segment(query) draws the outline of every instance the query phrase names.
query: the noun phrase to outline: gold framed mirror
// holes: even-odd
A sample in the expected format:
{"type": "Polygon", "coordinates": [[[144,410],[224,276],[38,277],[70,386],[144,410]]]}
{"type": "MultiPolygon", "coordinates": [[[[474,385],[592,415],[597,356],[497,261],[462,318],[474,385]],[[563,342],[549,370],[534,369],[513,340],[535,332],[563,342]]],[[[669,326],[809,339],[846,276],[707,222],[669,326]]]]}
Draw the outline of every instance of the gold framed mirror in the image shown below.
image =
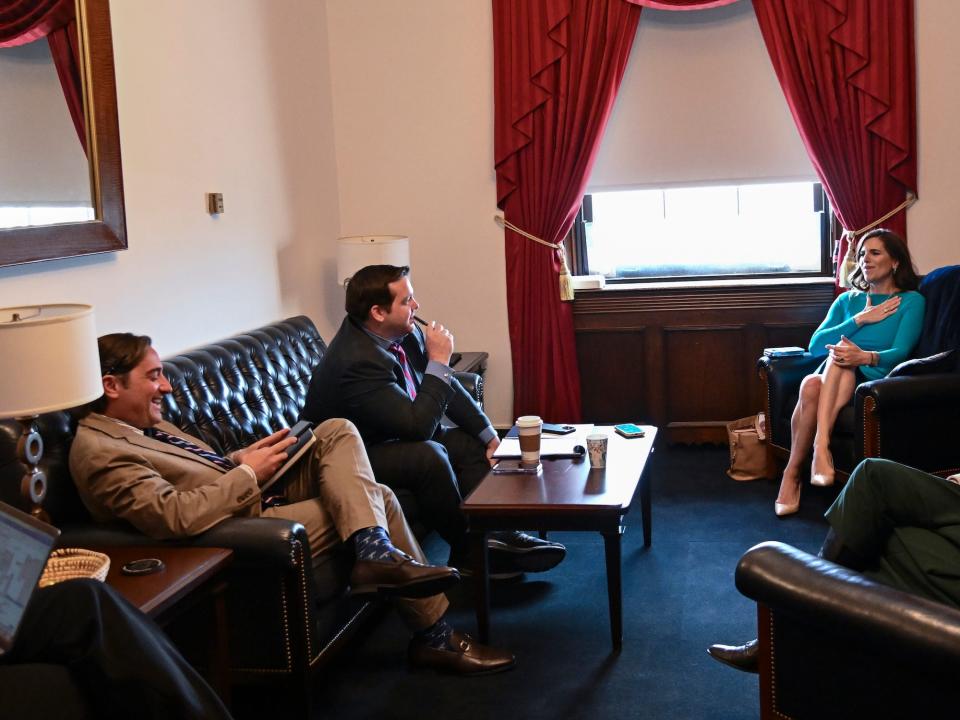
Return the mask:
{"type": "Polygon", "coordinates": [[[76,0],[76,22],[86,123],[86,142],[94,220],[0,229],[0,266],[5,266],[127,249],[127,243],[117,111],[116,88],[109,7],[109,0],[76,0]]]}

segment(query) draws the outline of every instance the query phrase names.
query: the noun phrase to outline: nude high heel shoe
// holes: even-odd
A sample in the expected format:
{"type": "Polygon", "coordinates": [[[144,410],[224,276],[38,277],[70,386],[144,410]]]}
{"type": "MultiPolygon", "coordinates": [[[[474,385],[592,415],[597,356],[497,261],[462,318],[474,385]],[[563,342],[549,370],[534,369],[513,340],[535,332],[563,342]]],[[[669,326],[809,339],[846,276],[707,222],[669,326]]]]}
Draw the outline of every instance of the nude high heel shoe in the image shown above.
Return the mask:
{"type": "Polygon", "coordinates": [[[798,484],[798,493],[796,502],[792,503],[785,503],[775,502],[775,514],[779,517],[783,517],[797,513],[799,509],[800,501],[800,495],[802,491],[802,482],[798,484]]]}
{"type": "Polygon", "coordinates": [[[835,481],[835,472],[834,470],[832,456],[828,450],[826,453],[826,458],[829,465],[829,469],[825,471],[822,469],[818,471],[817,466],[817,453],[814,451],[811,467],[811,484],[815,486],[826,487],[833,485],[835,481]]]}

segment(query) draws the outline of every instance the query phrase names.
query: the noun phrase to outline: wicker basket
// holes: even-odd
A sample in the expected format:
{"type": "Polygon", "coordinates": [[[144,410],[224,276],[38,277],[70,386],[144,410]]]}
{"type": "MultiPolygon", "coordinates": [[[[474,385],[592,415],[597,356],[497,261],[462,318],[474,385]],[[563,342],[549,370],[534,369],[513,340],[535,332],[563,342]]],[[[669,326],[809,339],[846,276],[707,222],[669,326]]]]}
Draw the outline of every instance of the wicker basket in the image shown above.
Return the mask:
{"type": "Polygon", "coordinates": [[[63,548],[52,551],[39,582],[41,588],[67,580],[82,578],[92,578],[102,582],[106,579],[110,564],[110,558],[104,554],[80,548],[63,548]]]}

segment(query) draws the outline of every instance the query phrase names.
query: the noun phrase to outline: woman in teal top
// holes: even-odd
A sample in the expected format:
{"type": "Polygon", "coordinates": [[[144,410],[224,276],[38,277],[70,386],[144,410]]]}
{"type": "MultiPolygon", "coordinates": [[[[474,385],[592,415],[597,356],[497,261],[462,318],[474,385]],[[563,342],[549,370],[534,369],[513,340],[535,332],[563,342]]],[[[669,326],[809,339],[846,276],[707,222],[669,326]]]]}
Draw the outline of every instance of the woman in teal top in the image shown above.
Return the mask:
{"type": "Polygon", "coordinates": [[[795,513],[799,508],[801,469],[812,447],[811,484],[824,486],[834,483],[834,470],[828,442],[839,412],[849,402],[858,383],[883,377],[895,366],[908,358],[920,335],[925,307],[924,297],[916,291],[919,281],[905,243],[899,236],[889,230],[877,229],[864,235],[857,246],[857,267],[849,278],[854,289],[837,297],[821,325],[812,336],[809,347],[810,354],[826,358],[817,371],[802,380],[798,402],[791,419],[791,450],[775,505],[778,517],[795,513]]]}

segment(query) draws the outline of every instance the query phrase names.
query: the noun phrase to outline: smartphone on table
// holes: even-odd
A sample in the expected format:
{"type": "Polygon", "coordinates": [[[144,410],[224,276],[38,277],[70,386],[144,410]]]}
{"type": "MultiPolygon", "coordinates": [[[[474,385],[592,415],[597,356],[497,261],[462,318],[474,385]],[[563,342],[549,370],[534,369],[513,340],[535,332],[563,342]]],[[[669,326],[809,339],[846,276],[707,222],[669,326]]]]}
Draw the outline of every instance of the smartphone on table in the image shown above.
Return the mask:
{"type": "Polygon", "coordinates": [[[624,424],[619,424],[614,427],[615,432],[626,438],[636,438],[645,436],[645,432],[643,428],[633,423],[622,423],[624,424]]]}
{"type": "Polygon", "coordinates": [[[574,425],[547,423],[545,421],[542,425],[542,432],[547,434],[560,435],[564,435],[572,433],[577,429],[574,425]]]}

